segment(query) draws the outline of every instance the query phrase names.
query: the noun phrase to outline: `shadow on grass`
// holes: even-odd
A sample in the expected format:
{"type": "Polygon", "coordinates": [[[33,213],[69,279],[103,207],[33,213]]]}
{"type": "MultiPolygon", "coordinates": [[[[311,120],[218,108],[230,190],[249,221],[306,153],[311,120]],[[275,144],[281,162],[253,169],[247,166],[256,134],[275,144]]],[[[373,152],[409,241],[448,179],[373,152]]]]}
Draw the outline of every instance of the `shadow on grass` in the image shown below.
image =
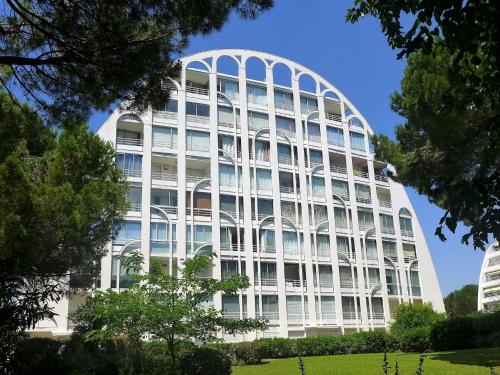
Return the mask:
{"type": "Polygon", "coordinates": [[[482,349],[464,350],[435,353],[430,353],[427,355],[429,359],[449,362],[452,364],[471,365],[488,367],[491,366],[500,366],[500,348],[486,348],[482,349]]]}

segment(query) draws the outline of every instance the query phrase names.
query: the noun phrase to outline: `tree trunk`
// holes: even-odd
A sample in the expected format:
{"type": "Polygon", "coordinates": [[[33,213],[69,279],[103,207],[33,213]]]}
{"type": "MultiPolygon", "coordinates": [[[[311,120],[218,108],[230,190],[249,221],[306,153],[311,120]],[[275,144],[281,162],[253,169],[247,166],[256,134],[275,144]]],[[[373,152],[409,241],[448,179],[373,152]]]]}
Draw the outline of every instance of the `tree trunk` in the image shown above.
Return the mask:
{"type": "Polygon", "coordinates": [[[170,370],[170,375],[177,375],[176,372],[176,360],[175,343],[175,339],[172,337],[167,340],[167,343],[170,356],[171,363],[170,370]]]}

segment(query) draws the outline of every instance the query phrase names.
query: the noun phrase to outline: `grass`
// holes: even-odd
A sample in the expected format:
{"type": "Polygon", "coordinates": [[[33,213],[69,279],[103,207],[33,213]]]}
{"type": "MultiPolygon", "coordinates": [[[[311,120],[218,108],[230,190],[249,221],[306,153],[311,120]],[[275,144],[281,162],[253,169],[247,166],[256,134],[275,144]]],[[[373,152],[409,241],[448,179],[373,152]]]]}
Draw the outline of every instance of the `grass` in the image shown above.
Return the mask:
{"type": "MultiPolygon", "coordinates": [[[[500,348],[488,348],[486,349],[478,349],[430,353],[426,354],[423,369],[424,375],[489,375],[490,371],[487,366],[496,366],[497,373],[500,375],[500,348]]],[[[311,357],[303,357],[306,375],[382,375],[383,353],[363,354],[311,357]]],[[[300,375],[297,358],[271,360],[259,365],[233,367],[233,375],[300,375]]],[[[388,353],[388,360],[392,368],[388,373],[393,374],[395,361],[399,364],[399,375],[414,375],[420,358],[418,354],[394,353],[388,353]]]]}

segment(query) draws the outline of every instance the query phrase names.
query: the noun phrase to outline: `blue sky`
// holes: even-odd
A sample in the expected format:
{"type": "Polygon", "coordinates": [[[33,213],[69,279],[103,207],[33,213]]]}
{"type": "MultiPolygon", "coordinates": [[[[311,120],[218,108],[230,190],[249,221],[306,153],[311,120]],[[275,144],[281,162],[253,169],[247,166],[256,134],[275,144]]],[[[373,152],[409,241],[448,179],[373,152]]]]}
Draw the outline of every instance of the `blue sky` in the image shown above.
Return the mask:
{"type": "MultiPolygon", "coordinates": [[[[344,93],[369,122],[374,131],[392,136],[394,127],[401,120],[389,109],[389,94],[398,89],[403,73],[405,62],[396,60],[396,52],[390,49],[377,21],[368,17],[354,25],[345,23],[344,19],[346,11],[353,1],[338,0],[334,1],[322,0],[301,1],[297,0],[275,0],[275,8],[253,21],[242,21],[236,16],[220,31],[209,35],[193,38],[185,55],[212,49],[231,48],[239,48],[263,51],[291,59],[317,72],[344,93]]],[[[477,283],[483,256],[482,251],[474,251],[472,246],[465,246],[460,243],[460,235],[448,234],[448,241],[443,243],[433,233],[443,211],[428,202],[427,198],[419,195],[411,189],[407,190],[424,231],[435,265],[443,295],[468,283],[477,283]]],[[[91,118],[92,129],[98,129],[107,115],[99,114],[91,118]]],[[[463,233],[465,228],[459,227],[456,232],[463,233]]]]}

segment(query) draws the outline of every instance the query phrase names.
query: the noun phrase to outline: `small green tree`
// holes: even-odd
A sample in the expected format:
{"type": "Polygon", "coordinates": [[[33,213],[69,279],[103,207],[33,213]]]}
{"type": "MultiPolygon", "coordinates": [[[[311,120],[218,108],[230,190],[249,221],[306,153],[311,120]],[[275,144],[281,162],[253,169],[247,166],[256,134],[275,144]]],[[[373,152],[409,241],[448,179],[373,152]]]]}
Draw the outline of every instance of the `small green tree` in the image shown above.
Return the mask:
{"type": "Polygon", "coordinates": [[[478,285],[474,284],[468,284],[461,288],[452,292],[445,297],[444,301],[446,312],[452,316],[465,316],[473,312],[477,311],[478,285]]]}
{"type": "MultiPolygon", "coordinates": [[[[143,275],[134,275],[137,281],[132,287],[119,293],[113,291],[97,292],[95,296],[89,299],[85,305],[78,310],[74,318],[80,325],[80,329],[85,332],[86,341],[105,341],[126,336],[133,356],[142,348],[142,339],[147,336],[153,339],[160,339],[166,342],[171,363],[170,374],[176,374],[178,353],[177,348],[180,342],[194,339],[204,343],[216,340],[218,332],[223,331],[230,334],[241,333],[265,328],[265,321],[261,319],[247,319],[237,320],[224,318],[220,311],[206,304],[216,293],[233,294],[250,286],[247,275],[235,275],[228,279],[221,280],[199,277],[201,272],[212,266],[212,256],[197,256],[183,262],[182,266],[177,268],[177,275],[169,275],[160,262],[152,259],[150,272],[143,275]]],[[[137,360],[135,366],[140,366],[137,360]]],[[[131,261],[128,266],[135,262],[131,261]]]]}
{"type": "Polygon", "coordinates": [[[444,314],[436,312],[433,308],[431,303],[425,303],[423,304],[400,304],[397,310],[394,321],[391,325],[390,329],[392,334],[399,335],[410,329],[431,327],[435,323],[443,319],[444,319],[444,314]]]}

